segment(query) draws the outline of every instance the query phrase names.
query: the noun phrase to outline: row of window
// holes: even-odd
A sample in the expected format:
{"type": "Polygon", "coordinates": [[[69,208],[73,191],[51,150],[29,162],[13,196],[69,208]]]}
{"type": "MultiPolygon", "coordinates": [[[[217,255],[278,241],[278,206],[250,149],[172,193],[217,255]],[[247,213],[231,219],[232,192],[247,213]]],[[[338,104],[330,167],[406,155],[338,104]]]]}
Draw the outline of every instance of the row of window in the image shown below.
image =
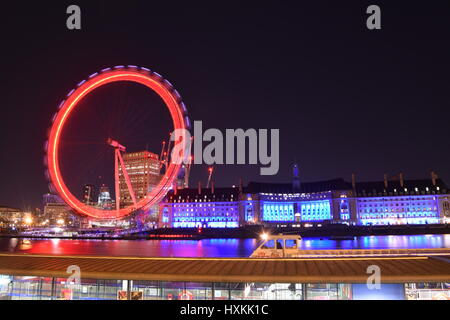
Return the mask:
{"type": "Polygon", "coordinates": [[[362,214],[359,216],[363,219],[372,219],[391,218],[395,218],[416,217],[438,217],[437,213],[432,212],[420,213],[413,213],[409,212],[405,214],[362,214]]]}
{"type": "Polygon", "coordinates": [[[425,197],[415,197],[401,198],[397,197],[387,198],[365,199],[358,199],[358,202],[367,202],[392,201],[409,201],[435,201],[436,199],[436,197],[427,196],[425,197]]]}
{"type": "MultiPolygon", "coordinates": [[[[212,215],[209,213],[197,213],[197,211],[194,215],[194,213],[190,213],[183,212],[179,213],[174,213],[173,215],[174,217],[181,216],[189,217],[190,216],[203,216],[207,217],[212,216],[230,216],[230,213],[226,212],[227,213],[223,212],[214,213],[214,215],[212,215]]],[[[231,213],[231,215],[235,215],[236,217],[236,214],[231,213]]]]}
{"type": "Polygon", "coordinates": [[[364,213],[364,212],[368,213],[377,212],[406,212],[404,211],[411,212],[421,212],[432,211],[436,211],[437,209],[435,206],[434,209],[433,209],[429,207],[427,208],[406,208],[408,209],[402,208],[390,209],[390,210],[385,208],[385,209],[380,208],[379,210],[375,209],[373,209],[359,210],[360,213],[364,213]]]}
{"type": "Polygon", "coordinates": [[[226,203],[216,203],[212,204],[182,204],[184,205],[178,204],[174,204],[173,207],[176,208],[187,208],[210,207],[212,206],[217,207],[229,207],[233,208],[237,206],[237,204],[233,203],[234,204],[226,203]]]}

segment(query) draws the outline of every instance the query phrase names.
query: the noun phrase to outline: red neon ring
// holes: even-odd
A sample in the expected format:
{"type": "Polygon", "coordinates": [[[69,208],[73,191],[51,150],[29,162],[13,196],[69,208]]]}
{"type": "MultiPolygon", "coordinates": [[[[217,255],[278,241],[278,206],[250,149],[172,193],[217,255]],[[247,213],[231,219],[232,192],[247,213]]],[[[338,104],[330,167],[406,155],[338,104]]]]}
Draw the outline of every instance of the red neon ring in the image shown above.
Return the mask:
{"type": "MultiPolygon", "coordinates": [[[[153,73],[147,69],[134,67],[130,66],[127,68],[120,66],[114,69],[108,68],[99,73],[92,74],[88,80],[80,82],[77,88],[70,92],[67,99],[61,103],[60,109],[54,117],[52,126],[50,130],[48,143],[46,144],[47,154],[46,159],[48,171],[48,177],[52,186],[66,204],[79,213],[83,215],[98,219],[120,219],[129,215],[135,211],[144,207],[148,208],[157,203],[165,196],[172,186],[182,164],[171,162],[165,174],[157,186],[135,205],[116,210],[103,210],[86,205],[76,198],[70,191],[66,185],[62,177],[59,166],[59,144],[62,131],[65,123],[72,112],[83,98],[92,91],[99,87],[113,82],[122,81],[129,81],[139,83],[146,86],[156,92],[162,99],[168,108],[173,121],[174,130],[181,129],[189,129],[189,121],[187,117],[187,112],[177,92],[168,81],[163,79],[160,75],[153,73]]],[[[187,139],[183,139],[175,142],[175,145],[187,139]]],[[[184,151],[185,145],[180,149],[184,151]]]]}

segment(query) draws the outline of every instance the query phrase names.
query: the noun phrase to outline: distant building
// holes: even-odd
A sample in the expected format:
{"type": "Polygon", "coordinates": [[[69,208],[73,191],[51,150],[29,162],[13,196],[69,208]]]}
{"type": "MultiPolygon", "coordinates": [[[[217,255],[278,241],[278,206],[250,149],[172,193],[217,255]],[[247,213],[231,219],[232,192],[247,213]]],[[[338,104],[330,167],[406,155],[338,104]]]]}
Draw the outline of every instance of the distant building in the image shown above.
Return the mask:
{"type": "Polygon", "coordinates": [[[351,183],[340,178],[332,180],[300,184],[297,167],[295,167],[293,183],[261,183],[251,182],[246,187],[232,188],[186,189],[169,191],[164,201],[160,203],[160,211],[159,226],[164,227],[236,227],[251,224],[286,226],[298,226],[302,224],[337,223],[344,223],[356,225],[419,224],[445,223],[450,221],[450,192],[446,184],[433,173],[431,179],[415,180],[404,180],[402,174],[395,180],[388,181],[386,177],[382,182],[364,182],[356,183],[353,175],[351,183]]]}
{"type": "Polygon", "coordinates": [[[238,188],[230,188],[200,189],[202,190],[186,188],[177,191],[176,195],[172,190],[168,193],[166,201],[160,203],[160,216],[159,223],[160,227],[200,227],[223,228],[221,227],[236,228],[243,224],[242,216],[240,208],[240,194],[238,188]]]}
{"type": "Polygon", "coordinates": [[[3,206],[5,207],[0,207],[0,227],[3,228],[7,228],[11,227],[18,226],[21,224],[22,220],[24,214],[22,210],[17,208],[7,207],[3,206]]]}
{"type": "Polygon", "coordinates": [[[113,209],[114,205],[114,203],[111,197],[109,187],[104,184],[100,187],[99,192],[97,204],[99,208],[106,209],[108,210],[113,209]]]}
{"type": "MultiPolygon", "coordinates": [[[[139,151],[141,152],[127,153],[123,154],[124,165],[130,179],[132,188],[137,202],[144,198],[148,193],[150,191],[158,185],[162,177],[160,173],[160,163],[158,155],[147,151],[139,151]]],[[[119,177],[120,199],[120,203],[121,207],[132,205],[133,203],[121,166],[119,168],[119,177]]]]}
{"type": "Polygon", "coordinates": [[[48,193],[43,195],[43,206],[45,207],[47,204],[52,203],[62,203],[62,200],[58,195],[54,194],[48,193]]]}
{"type": "Polygon", "coordinates": [[[179,172],[175,181],[176,187],[179,189],[188,188],[189,186],[189,180],[190,168],[190,164],[182,164],[180,168],[179,172]]]}
{"type": "Polygon", "coordinates": [[[66,225],[72,220],[72,216],[70,208],[56,195],[52,194],[45,194],[43,197],[44,210],[41,224],[45,226],[49,226],[66,225]]]}
{"type": "Polygon", "coordinates": [[[83,186],[82,195],[82,202],[88,205],[90,205],[92,206],[96,204],[98,199],[97,190],[96,186],[91,184],[87,184],[83,186]]]}

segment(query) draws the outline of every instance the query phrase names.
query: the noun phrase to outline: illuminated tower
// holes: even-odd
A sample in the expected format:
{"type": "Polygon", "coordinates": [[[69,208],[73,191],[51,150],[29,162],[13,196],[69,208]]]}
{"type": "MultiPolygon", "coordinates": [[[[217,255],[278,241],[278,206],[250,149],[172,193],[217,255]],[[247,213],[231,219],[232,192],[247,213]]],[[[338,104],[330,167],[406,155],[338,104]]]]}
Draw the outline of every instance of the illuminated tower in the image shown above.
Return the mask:
{"type": "MultiPolygon", "coordinates": [[[[146,196],[148,192],[157,186],[163,176],[160,173],[160,163],[158,155],[147,151],[139,151],[141,152],[127,153],[123,154],[123,160],[125,169],[128,174],[137,203],[146,196]]],[[[133,204],[133,202],[122,171],[122,167],[119,167],[119,174],[120,204],[122,208],[133,204]]]]}
{"type": "Polygon", "coordinates": [[[111,199],[109,187],[103,184],[100,188],[99,192],[98,201],[98,206],[105,209],[110,209],[112,206],[112,199],[111,199]]]}

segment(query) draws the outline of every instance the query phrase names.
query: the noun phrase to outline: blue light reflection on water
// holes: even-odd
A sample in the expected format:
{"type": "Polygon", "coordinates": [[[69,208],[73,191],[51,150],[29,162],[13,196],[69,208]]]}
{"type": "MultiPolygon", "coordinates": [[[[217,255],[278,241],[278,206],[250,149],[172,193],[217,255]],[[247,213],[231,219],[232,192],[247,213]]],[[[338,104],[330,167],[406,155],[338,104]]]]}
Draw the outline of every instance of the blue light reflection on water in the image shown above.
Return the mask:
{"type": "Polygon", "coordinates": [[[355,237],[354,240],[335,240],[316,238],[304,238],[301,244],[301,249],[382,249],[389,248],[393,249],[408,248],[450,248],[450,235],[425,235],[375,236],[369,236],[355,237]]]}
{"type": "MultiPolygon", "coordinates": [[[[176,257],[248,257],[261,241],[254,239],[206,239],[197,241],[193,240],[79,240],[51,239],[31,240],[25,243],[17,239],[8,239],[2,238],[0,242],[0,252],[11,252],[41,254],[72,255],[132,256],[149,257],[153,256],[176,257]]],[[[416,235],[394,236],[370,236],[356,237],[352,240],[332,240],[324,238],[304,238],[301,242],[301,249],[344,249],[421,248],[450,248],[450,234],[445,235],[416,235]]]]}

